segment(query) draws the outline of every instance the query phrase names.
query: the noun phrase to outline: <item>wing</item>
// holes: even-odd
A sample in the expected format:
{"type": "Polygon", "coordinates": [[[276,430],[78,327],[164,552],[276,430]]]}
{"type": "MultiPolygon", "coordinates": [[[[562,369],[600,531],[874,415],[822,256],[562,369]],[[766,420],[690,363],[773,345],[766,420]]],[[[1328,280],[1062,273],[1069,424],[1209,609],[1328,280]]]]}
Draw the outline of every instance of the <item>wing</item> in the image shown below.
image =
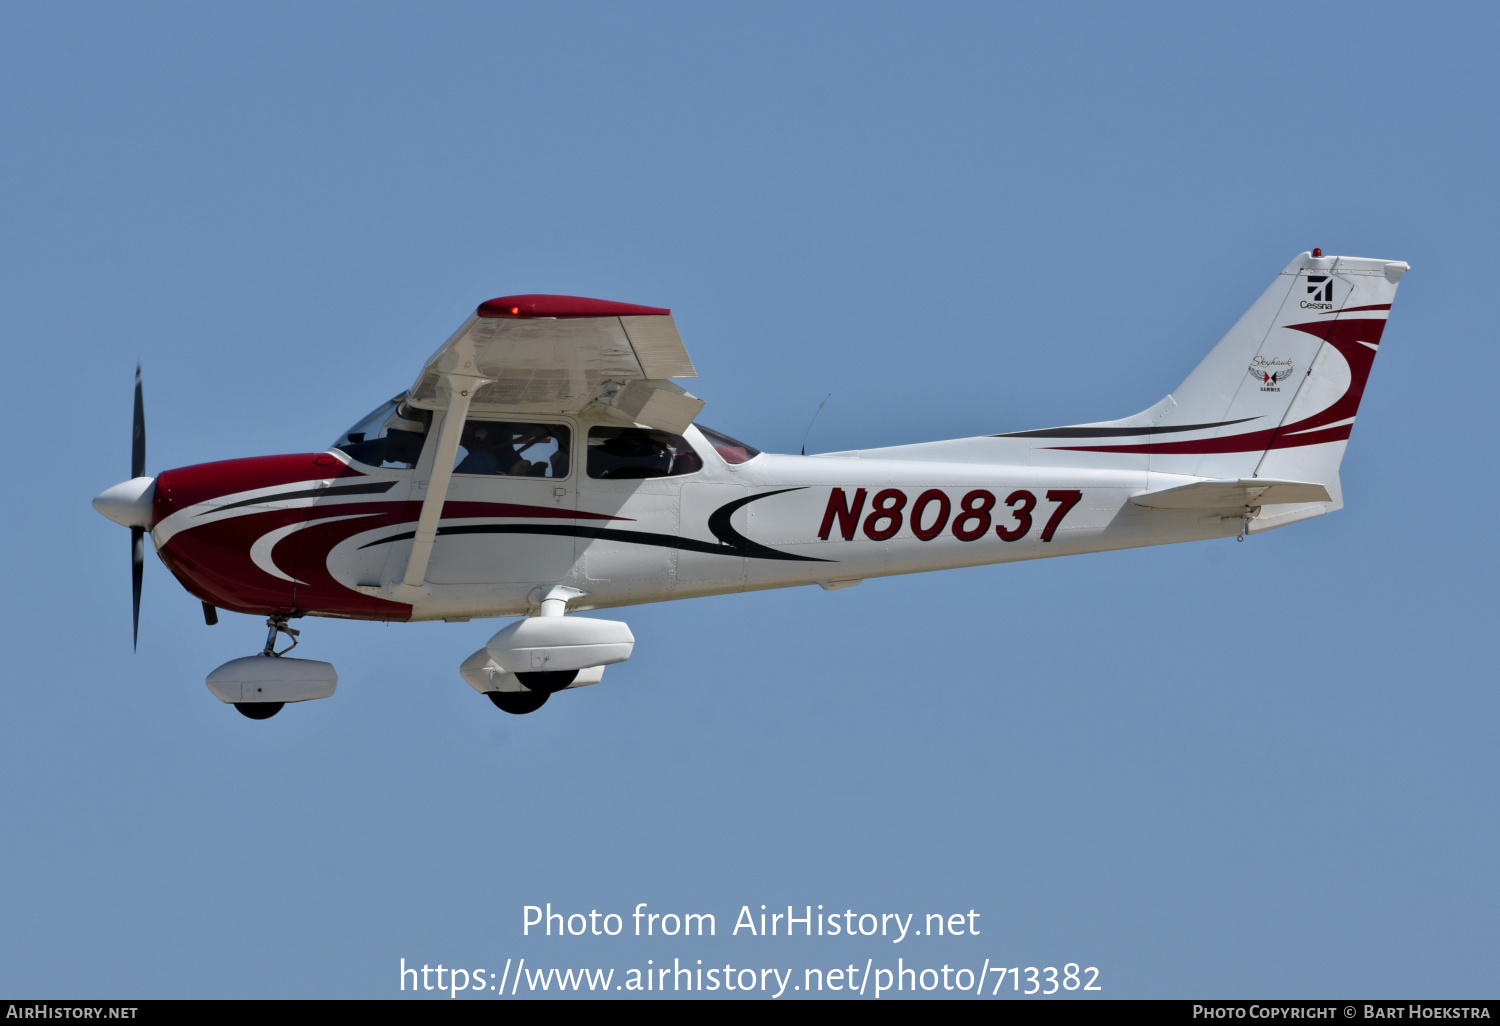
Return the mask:
{"type": "Polygon", "coordinates": [[[448,374],[476,380],[470,410],[485,413],[576,413],[590,405],[619,414],[623,419],[679,433],[690,424],[704,403],[666,379],[697,376],[669,310],[570,296],[524,295],[497,298],[484,303],[426,363],[409,393],[408,401],[417,407],[442,408],[448,404],[442,382],[448,374]]]}

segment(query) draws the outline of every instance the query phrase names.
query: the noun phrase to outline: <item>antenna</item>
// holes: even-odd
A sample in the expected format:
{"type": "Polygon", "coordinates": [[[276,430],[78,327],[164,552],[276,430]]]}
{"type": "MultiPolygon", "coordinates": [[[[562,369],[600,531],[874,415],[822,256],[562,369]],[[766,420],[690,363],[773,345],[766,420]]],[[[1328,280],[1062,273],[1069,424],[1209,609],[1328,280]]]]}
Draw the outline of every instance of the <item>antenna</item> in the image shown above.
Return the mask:
{"type": "Polygon", "coordinates": [[[830,392],[819,405],[808,425],[807,429],[804,434],[801,447],[800,455],[806,456],[806,442],[812,427],[821,411],[831,396],[830,392]]]}

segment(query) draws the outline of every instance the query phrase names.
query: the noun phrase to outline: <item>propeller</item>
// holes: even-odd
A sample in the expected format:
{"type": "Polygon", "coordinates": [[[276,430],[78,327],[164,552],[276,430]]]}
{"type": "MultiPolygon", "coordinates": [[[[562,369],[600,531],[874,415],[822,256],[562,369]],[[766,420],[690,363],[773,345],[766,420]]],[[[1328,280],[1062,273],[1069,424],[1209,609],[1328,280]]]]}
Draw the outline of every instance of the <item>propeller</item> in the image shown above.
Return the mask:
{"type": "MultiPolygon", "coordinates": [[[[131,479],[145,477],[146,443],[141,370],[138,362],[135,379],[131,463],[131,479]]],[[[144,555],[144,527],[131,526],[133,620],[132,625],[133,649],[138,648],[139,615],[143,581],[144,555]]]]}

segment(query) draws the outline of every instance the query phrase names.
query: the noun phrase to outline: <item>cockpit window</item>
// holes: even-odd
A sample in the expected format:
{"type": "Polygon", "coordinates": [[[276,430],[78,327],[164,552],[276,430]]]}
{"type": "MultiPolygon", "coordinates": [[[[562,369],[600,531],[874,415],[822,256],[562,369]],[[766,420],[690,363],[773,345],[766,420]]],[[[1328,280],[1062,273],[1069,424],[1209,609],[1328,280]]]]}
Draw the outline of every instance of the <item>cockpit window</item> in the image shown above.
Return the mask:
{"type": "Polygon", "coordinates": [[[405,406],[403,393],[375,410],[352,427],[331,447],[344,452],[355,461],[369,466],[412,469],[418,461],[432,418],[431,411],[405,406]]]}
{"type": "Polygon", "coordinates": [[[761,454],[759,450],[724,434],[697,424],[698,429],[707,439],[715,450],[728,464],[742,464],[761,454]]]}
{"type": "Polygon", "coordinates": [[[569,469],[571,433],[566,425],[475,420],[469,420],[465,423],[454,473],[462,474],[557,478],[567,477],[569,469]]]}
{"type": "Polygon", "coordinates": [[[599,479],[642,479],[690,474],[702,470],[703,460],[681,436],[653,429],[610,427],[594,427],[589,430],[587,445],[587,472],[589,477],[599,479]]]}

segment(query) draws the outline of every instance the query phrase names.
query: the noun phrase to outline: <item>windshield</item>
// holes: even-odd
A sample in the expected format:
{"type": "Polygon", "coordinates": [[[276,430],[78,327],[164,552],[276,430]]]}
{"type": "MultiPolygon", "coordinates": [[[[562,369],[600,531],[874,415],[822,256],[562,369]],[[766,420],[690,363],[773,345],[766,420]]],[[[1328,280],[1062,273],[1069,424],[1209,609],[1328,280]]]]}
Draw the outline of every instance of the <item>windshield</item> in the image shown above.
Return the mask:
{"type": "Polygon", "coordinates": [[[355,461],[369,466],[411,469],[417,464],[432,417],[431,411],[406,406],[404,393],[384,404],[359,421],[334,443],[332,448],[342,451],[355,461]]]}

